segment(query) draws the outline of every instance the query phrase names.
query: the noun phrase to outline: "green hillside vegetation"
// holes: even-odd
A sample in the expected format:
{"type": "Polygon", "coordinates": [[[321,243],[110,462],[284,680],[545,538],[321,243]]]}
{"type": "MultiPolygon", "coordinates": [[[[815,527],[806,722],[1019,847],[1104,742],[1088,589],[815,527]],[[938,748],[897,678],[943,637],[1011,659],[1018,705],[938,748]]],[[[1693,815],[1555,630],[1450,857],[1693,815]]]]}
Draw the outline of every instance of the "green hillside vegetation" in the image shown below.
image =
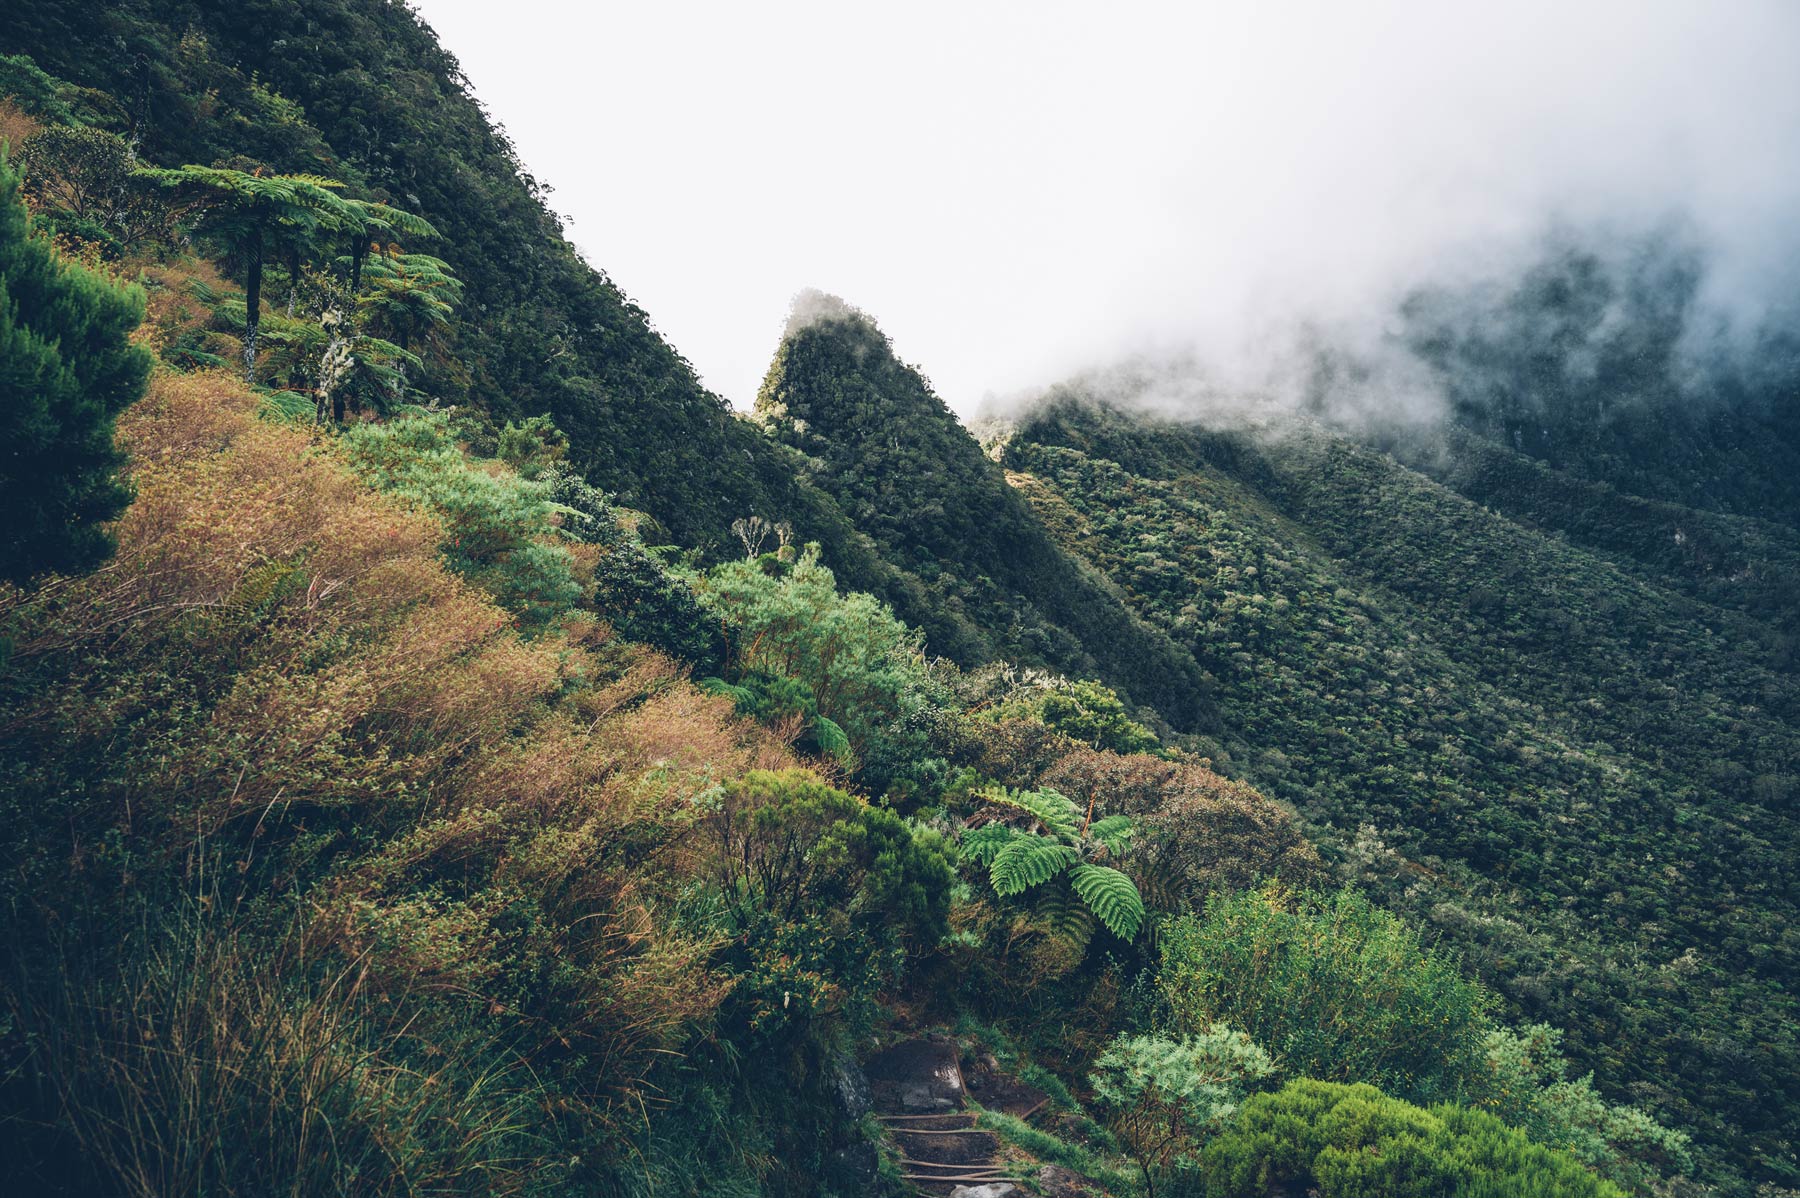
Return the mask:
{"type": "Polygon", "coordinates": [[[788,330],[751,420],[735,417],[605,276],[583,261],[450,57],[406,5],[374,0],[92,5],[36,0],[0,10],[0,136],[22,169],[0,168],[0,426],[15,432],[0,487],[39,502],[6,545],[0,640],[0,1191],[40,1194],[906,1194],[903,1159],[872,1110],[859,1060],[898,1040],[936,1035],[1044,1102],[971,1115],[1005,1144],[1009,1166],[1073,1168],[1118,1198],[1175,1194],[1681,1195],[1797,1185],[1792,798],[1797,794],[1791,533],[1777,487],[1660,491],[1587,457],[1498,441],[1471,416],[1432,479],[1381,451],[1310,425],[1271,440],[1158,423],[1066,396],[1032,411],[990,459],[866,316],[842,311],[788,330]]]}
{"type": "MultiPolygon", "coordinates": [[[[471,97],[456,61],[407,7],[382,0],[166,6],[137,0],[99,10],[65,0],[33,0],[0,13],[0,53],[22,57],[0,80],[0,92],[55,120],[58,112],[132,139],[145,164],[219,166],[341,181],[343,195],[388,204],[427,219],[454,263],[464,308],[482,316],[442,329],[442,352],[421,363],[412,380],[425,393],[478,407],[498,424],[548,414],[568,438],[573,467],[629,507],[654,513],[666,538],[717,557],[735,548],[732,522],[752,514],[789,523],[854,584],[882,596],[918,623],[929,623],[932,609],[917,584],[886,565],[828,497],[802,481],[791,457],[700,384],[690,365],[655,332],[648,317],[570,246],[548,204],[549,190],[522,168],[510,144],[471,97]]],[[[270,276],[285,295],[284,262],[270,261],[270,276]]]]}
{"type": "Polygon", "coordinates": [[[1436,378],[1455,426],[1583,481],[1605,484],[1629,496],[1766,520],[1791,528],[1800,522],[1800,483],[1789,466],[1800,451],[1800,409],[1792,401],[1800,380],[1800,337],[1779,305],[1763,324],[1734,328],[1703,304],[1708,252],[1688,230],[1670,226],[1598,247],[1565,230],[1546,235],[1534,259],[1509,279],[1415,289],[1396,312],[1398,336],[1436,378]]]}
{"type": "Polygon", "coordinates": [[[1324,1198],[1354,1198],[1375,1194],[1406,1198],[1467,1198],[1496,1193],[1614,1198],[1622,1191],[1585,1173],[1572,1162],[1544,1149],[1490,1116],[1454,1107],[1421,1108],[1384,1095],[1373,1086],[1303,1081],[1249,1100],[1233,1124],[1207,1148],[1200,1164],[1179,1191],[1217,1198],[1259,1198],[1274,1184],[1306,1186],[1324,1198]]]}
{"type": "Polygon", "coordinates": [[[1187,731],[1211,716],[1204,685],[1191,658],[1131,613],[1100,577],[1058,547],[921,375],[898,358],[873,320],[833,298],[815,295],[797,300],[796,326],[784,336],[757,399],[756,416],[774,437],[805,455],[807,478],[830,494],[887,557],[921,580],[927,590],[928,610],[946,614],[944,625],[925,625],[936,649],[966,664],[1001,657],[1050,665],[1068,674],[1097,675],[1187,731]]]}
{"type": "Polygon", "coordinates": [[[1455,945],[1526,1014],[1568,1027],[1576,1057],[1596,1067],[1603,1085],[1645,1098],[1730,1150],[1737,1168],[1781,1160],[1793,1133],[1797,1049],[1786,982],[1794,970],[1792,814],[1796,681],[1770,626],[1485,509],[1376,453],[1318,429],[1296,429],[1270,440],[1165,425],[1066,400],[1036,411],[1007,443],[1005,460],[1056,535],[1107,572],[1135,606],[1190,647],[1210,675],[1226,731],[1211,749],[1230,771],[1297,806],[1347,867],[1455,945]]]}

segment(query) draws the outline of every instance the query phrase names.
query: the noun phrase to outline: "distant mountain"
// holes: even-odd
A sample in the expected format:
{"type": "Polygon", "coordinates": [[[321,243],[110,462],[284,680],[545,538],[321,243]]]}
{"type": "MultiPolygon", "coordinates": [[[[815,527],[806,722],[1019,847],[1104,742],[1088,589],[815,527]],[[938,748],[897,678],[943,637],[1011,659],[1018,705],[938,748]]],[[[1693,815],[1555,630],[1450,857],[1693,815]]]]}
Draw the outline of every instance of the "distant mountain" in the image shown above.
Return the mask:
{"type": "Polygon", "coordinates": [[[1211,721],[1212,709],[1199,670],[1188,653],[1128,610],[1118,591],[1093,568],[1056,544],[1030,507],[915,369],[901,362],[873,320],[830,296],[803,295],[758,396],[755,414],[772,436],[805,457],[805,482],[826,492],[871,537],[889,562],[924,582],[933,610],[924,627],[940,650],[969,663],[998,657],[1047,664],[1075,676],[1098,676],[1155,710],[1174,727],[1188,731],[1211,721]]]}

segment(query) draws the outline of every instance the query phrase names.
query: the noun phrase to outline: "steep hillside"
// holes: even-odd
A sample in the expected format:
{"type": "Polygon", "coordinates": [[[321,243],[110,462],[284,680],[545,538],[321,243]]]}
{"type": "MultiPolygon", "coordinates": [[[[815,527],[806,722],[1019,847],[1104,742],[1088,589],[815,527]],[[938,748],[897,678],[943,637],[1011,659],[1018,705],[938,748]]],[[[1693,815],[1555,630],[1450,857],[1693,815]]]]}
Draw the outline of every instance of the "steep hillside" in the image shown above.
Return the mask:
{"type": "Polygon", "coordinates": [[[925,624],[943,650],[968,663],[1000,657],[1052,665],[1073,676],[1099,675],[1177,727],[1190,730],[1210,717],[1205,688],[1191,657],[1127,610],[1117,594],[1097,573],[1056,546],[1020,497],[916,370],[902,363],[874,322],[834,297],[803,296],[758,396],[756,416],[775,438],[805,455],[808,481],[829,493],[890,560],[925,582],[935,621],[925,624]]]}
{"type": "MultiPolygon", "coordinates": [[[[1790,411],[1689,425],[1662,459],[1653,419],[1566,404],[1570,360],[1552,355],[1516,396],[1479,371],[1499,345],[1421,300],[1419,353],[1467,380],[1441,454],[1370,445],[1300,421],[1264,437],[1156,422],[1067,393],[1033,411],[990,458],[866,316],[814,299],[780,343],[753,421],[733,415],[606,277],[583,261],[444,50],[403,1],[33,1],[0,9],[0,318],[20,447],[0,456],[0,490],[90,489],[105,502],[34,511],[0,596],[0,1191],[52,1194],[874,1195],[897,1198],[952,1164],[1018,1171],[1043,1192],[1268,1197],[1351,1182],[1343,1198],[1646,1198],[1800,1185],[1795,816],[1800,751],[1790,479],[1769,477],[1790,411]],[[956,1130],[886,1127],[939,1104],[917,1074],[958,1074],[956,1130]],[[889,1049],[934,1064],[869,1081],[889,1049]]],[[[1610,378],[1657,379],[1583,298],[1558,344],[1599,346],[1610,378]]],[[[1589,294],[1555,279],[1518,301],[1529,314],[1589,294]]]]}
{"type": "Polygon", "coordinates": [[[407,6],[385,0],[166,4],[137,1],[100,7],[68,0],[35,0],[0,10],[0,55],[27,54],[48,73],[92,89],[96,122],[136,138],[144,159],[159,164],[234,162],[268,170],[329,175],[427,217],[442,235],[433,248],[453,265],[466,286],[463,309],[480,315],[449,330],[447,351],[424,381],[429,394],[476,403],[498,421],[549,414],[570,440],[573,461],[596,484],[655,516],[676,542],[715,554],[736,548],[731,523],[752,514],[792,522],[802,539],[818,540],[847,579],[922,618],[913,590],[882,563],[827,496],[797,481],[790,455],[732,414],[653,328],[648,317],[565,241],[547,196],[473,98],[453,58],[407,6]]]}
{"type": "Polygon", "coordinates": [[[1067,547],[1104,569],[1138,611],[1170,631],[1206,667],[1222,710],[1220,748],[1236,773],[1293,802],[1398,905],[1431,922],[1524,1009],[1567,1025],[1605,1084],[1651,1098],[1708,1134],[1741,1168],[1782,1168],[1800,1099],[1791,984],[1796,964],[1794,795],[1800,695],[1786,636],[1742,611],[1702,603],[1707,587],[1658,585],[1671,564],[1639,562],[1636,570],[1472,503],[1383,455],[1316,428],[1297,427],[1260,439],[1150,421],[1065,398],[1026,417],[1005,452],[1018,484],[1067,547]]]}

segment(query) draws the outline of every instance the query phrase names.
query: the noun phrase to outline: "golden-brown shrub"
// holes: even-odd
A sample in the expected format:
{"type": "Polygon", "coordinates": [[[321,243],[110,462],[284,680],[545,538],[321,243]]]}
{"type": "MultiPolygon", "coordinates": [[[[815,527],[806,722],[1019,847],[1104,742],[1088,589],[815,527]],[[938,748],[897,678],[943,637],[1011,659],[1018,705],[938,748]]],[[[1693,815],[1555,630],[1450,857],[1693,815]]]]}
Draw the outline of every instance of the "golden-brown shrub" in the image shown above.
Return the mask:
{"type": "Polygon", "coordinates": [[[8,144],[9,156],[14,155],[27,138],[42,128],[42,123],[28,113],[11,99],[0,98],[0,142],[8,144]]]}
{"type": "Polygon", "coordinates": [[[258,418],[259,400],[226,372],[156,376],[148,396],[119,422],[138,499],[117,525],[118,555],[93,575],[0,594],[0,625],[16,630],[12,669],[42,684],[5,697],[0,732],[18,738],[24,784],[64,805],[27,839],[41,878],[87,868],[93,845],[122,830],[138,868],[224,856],[229,887],[295,888],[308,898],[301,941],[308,959],[356,962],[359,993],[505,1023],[535,1068],[565,1057],[584,1061],[578,1085],[598,1117],[633,1098],[656,1063],[708,1021],[730,986],[709,964],[715,944],[678,928],[669,907],[701,865],[686,830],[720,782],[752,769],[791,767],[793,754],[767,731],[733,716],[731,702],[693,687],[684,666],[649,650],[608,640],[586,619],[528,641],[490,597],[444,568],[438,524],[373,492],[338,462],[329,441],[307,429],[258,418]]]}

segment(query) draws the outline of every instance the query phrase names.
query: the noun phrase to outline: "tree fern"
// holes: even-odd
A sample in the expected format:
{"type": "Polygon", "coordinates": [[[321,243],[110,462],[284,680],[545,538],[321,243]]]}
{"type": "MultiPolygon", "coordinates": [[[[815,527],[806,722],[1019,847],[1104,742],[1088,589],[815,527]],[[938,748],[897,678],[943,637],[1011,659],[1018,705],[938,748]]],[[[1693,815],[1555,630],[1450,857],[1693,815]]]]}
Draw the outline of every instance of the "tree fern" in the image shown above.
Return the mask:
{"type": "Polygon", "coordinates": [[[1077,866],[1070,872],[1071,886],[1105,926],[1121,939],[1134,939],[1142,924],[1145,912],[1141,897],[1136,887],[1127,876],[1115,869],[1085,863],[1077,866]]]}
{"type": "Polygon", "coordinates": [[[811,729],[813,737],[823,752],[841,760],[847,760],[851,752],[851,746],[847,735],[841,726],[834,721],[822,715],[817,715],[812,722],[811,729]]]}
{"type": "Polygon", "coordinates": [[[1087,837],[1103,845],[1114,859],[1124,854],[1135,831],[1132,819],[1125,815],[1112,815],[1092,823],[1087,830],[1087,837]]]}
{"type": "Polygon", "coordinates": [[[755,694],[748,688],[732,684],[718,677],[706,677],[695,683],[699,688],[710,693],[724,696],[730,698],[740,713],[755,703],[755,694]]]}
{"type": "Polygon", "coordinates": [[[1025,835],[1001,823],[991,823],[962,833],[958,846],[961,858],[965,861],[983,865],[991,864],[995,856],[1008,844],[1025,835]]]}
{"type": "Polygon", "coordinates": [[[1001,848],[994,858],[990,870],[990,879],[997,894],[1006,897],[1014,896],[1041,884],[1058,875],[1077,859],[1075,849],[1044,837],[1020,836],[1001,848]]]}
{"type": "Polygon", "coordinates": [[[1037,819],[1045,828],[1064,841],[1073,842],[1079,830],[1082,811],[1077,805],[1057,791],[1048,789],[1040,791],[1009,791],[1002,788],[992,788],[981,796],[989,802],[1021,811],[1037,819]]]}
{"type": "Polygon", "coordinates": [[[1095,928],[1095,917],[1070,888],[1058,885],[1043,888],[1036,904],[1036,915],[1047,925],[1051,934],[1071,944],[1079,951],[1084,951],[1091,939],[1095,928]]]}

